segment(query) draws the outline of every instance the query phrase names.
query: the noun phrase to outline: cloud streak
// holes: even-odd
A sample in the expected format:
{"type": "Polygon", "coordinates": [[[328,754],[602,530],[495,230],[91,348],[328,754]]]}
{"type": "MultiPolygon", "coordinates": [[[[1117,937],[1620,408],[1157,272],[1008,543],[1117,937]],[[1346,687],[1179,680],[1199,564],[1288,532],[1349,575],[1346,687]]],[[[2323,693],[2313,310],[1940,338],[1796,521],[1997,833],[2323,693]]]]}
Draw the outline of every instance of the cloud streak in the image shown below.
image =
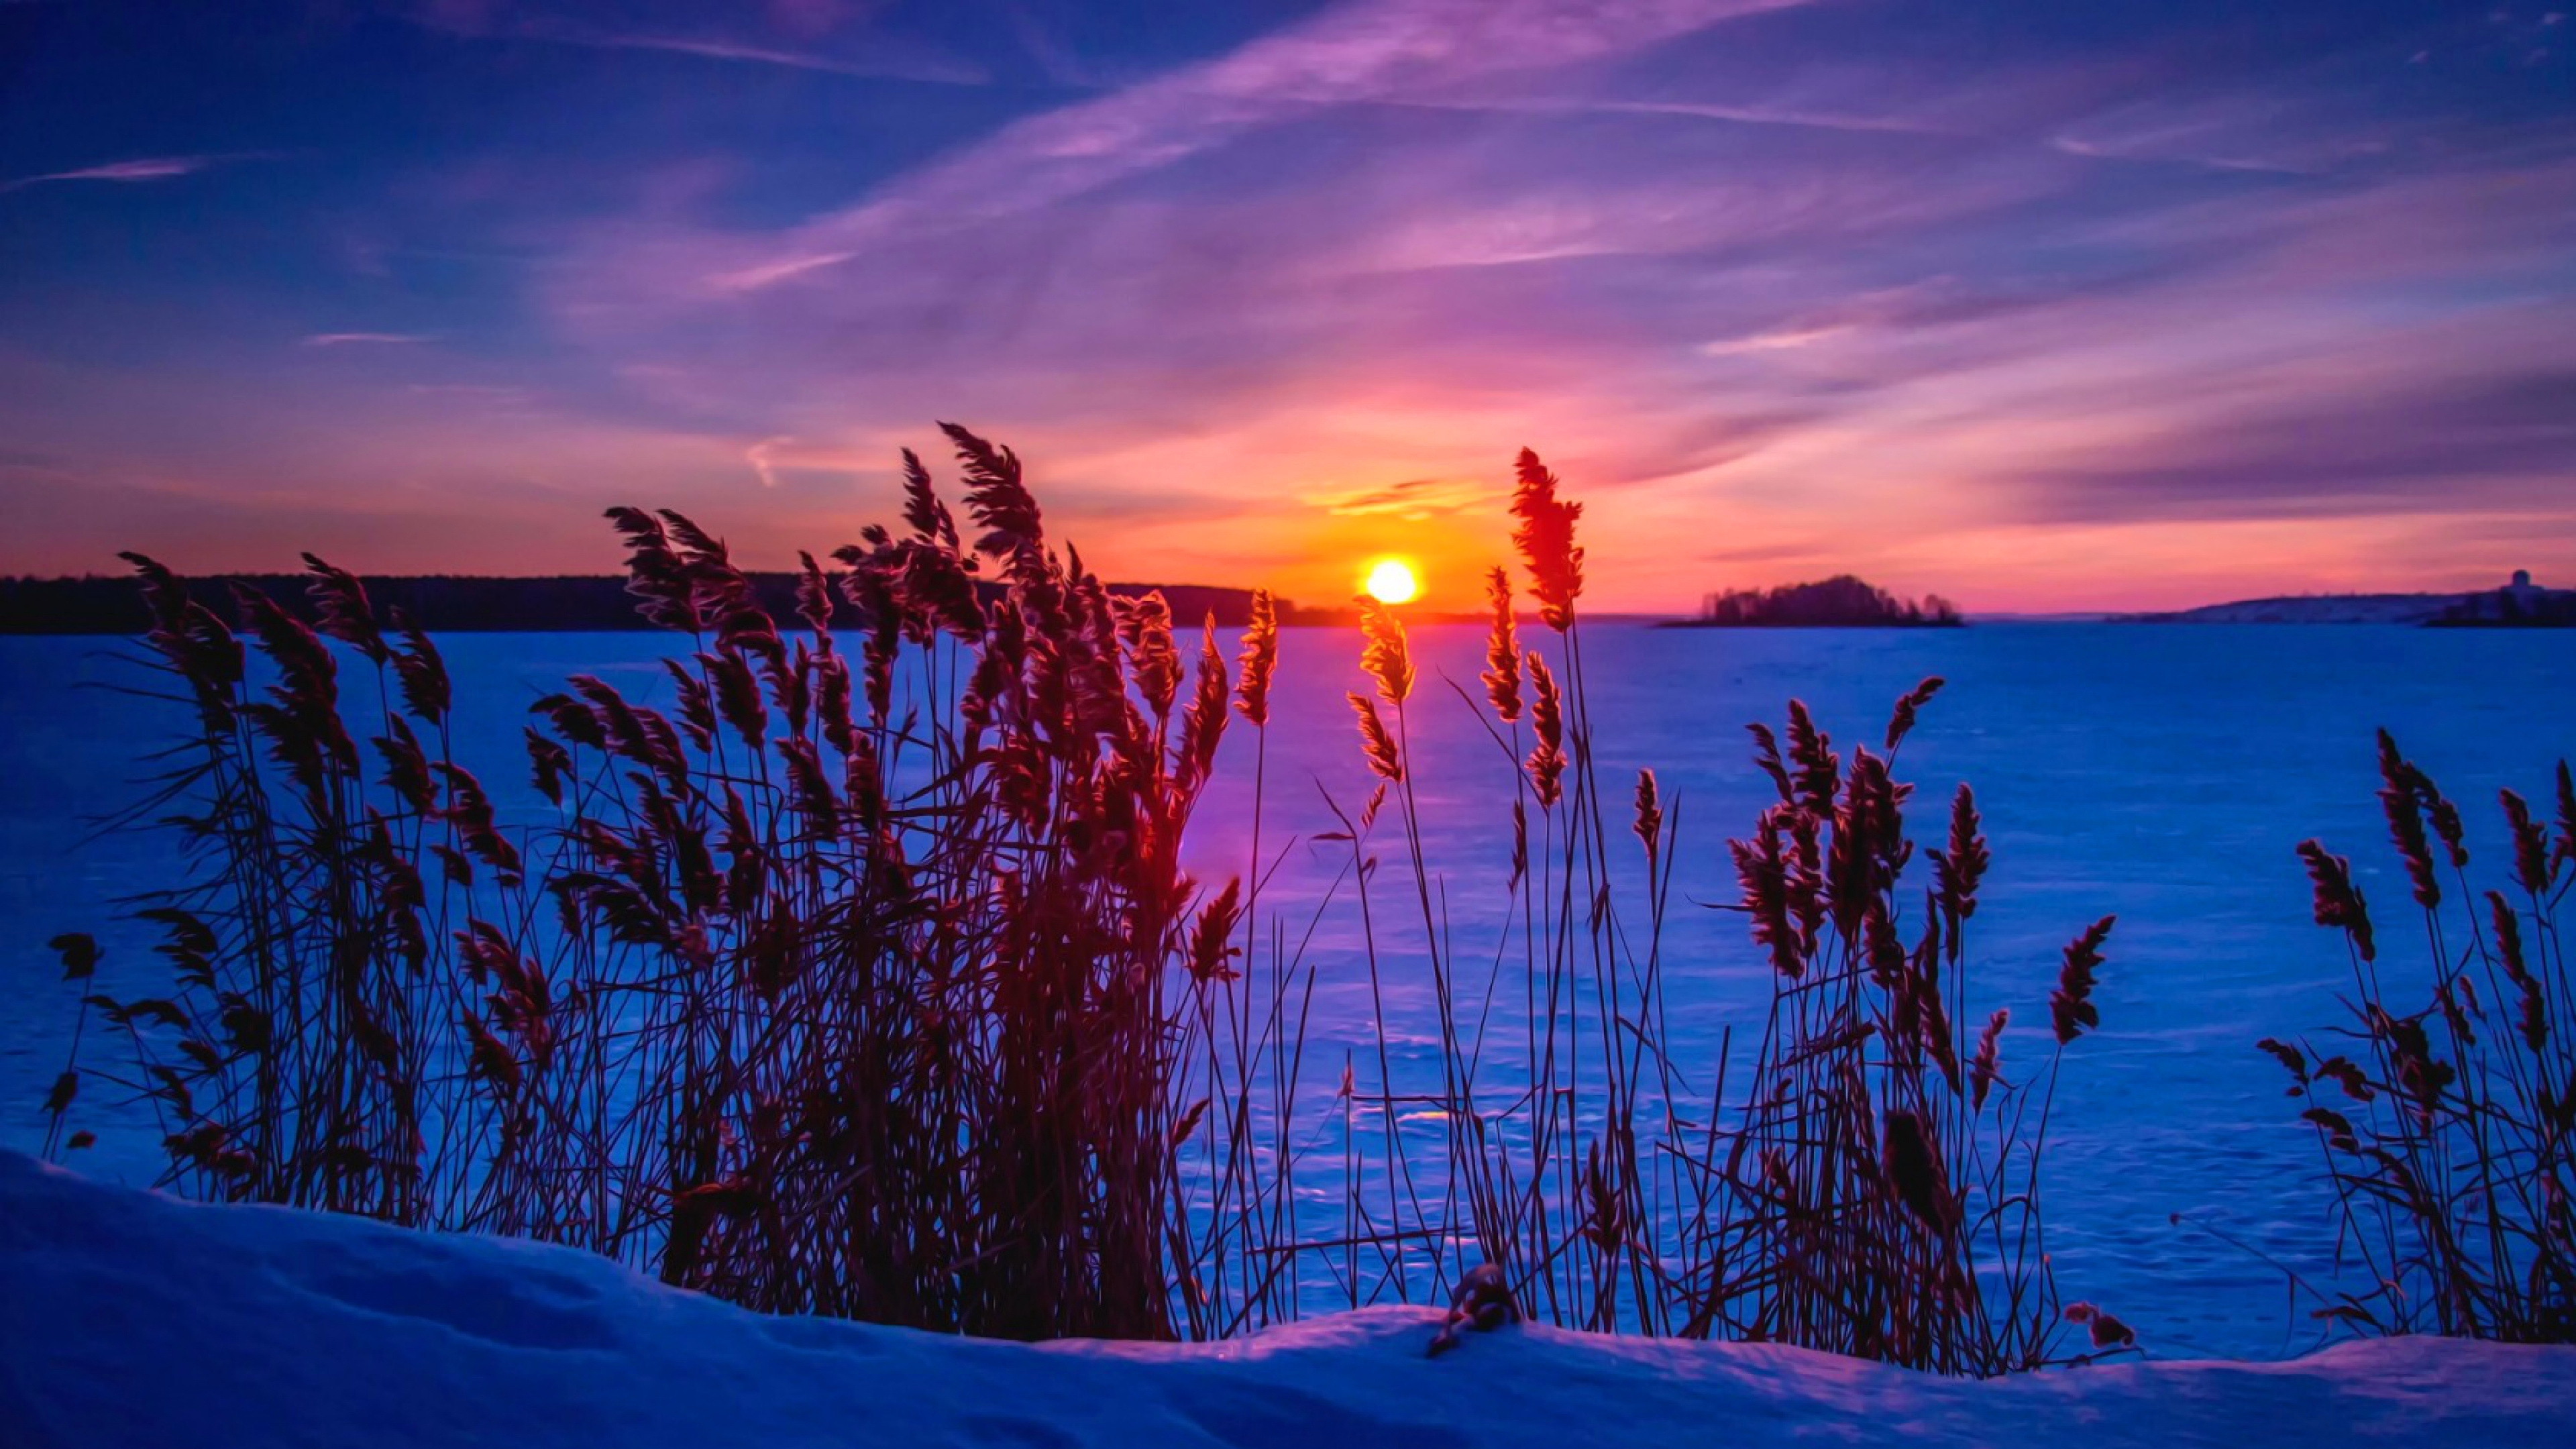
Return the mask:
{"type": "Polygon", "coordinates": [[[1596,5],[1557,0],[1393,0],[1377,4],[1346,5],[1212,62],[1015,124],[971,152],[916,174],[876,199],[798,228],[777,245],[703,279],[716,294],[756,291],[856,259],[871,244],[912,227],[947,228],[1051,205],[1146,171],[1172,166],[1259,128],[1323,107],[1389,100],[1526,68],[1599,59],[1740,16],[1802,4],[1805,0],[1622,0],[1596,5]]]}
{"type": "Polygon", "coordinates": [[[1303,501],[1332,515],[1348,517],[1389,517],[1413,523],[1494,505],[1503,495],[1489,483],[1453,479],[1415,478],[1359,489],[1308,495],[1303,501]]]}
{"type": "Polygon", "coordinates": [[[350,346],[392,345],[414,344],[433,340],[429,334],[414,334],[379,332],[323,332],[308,335],[301,339],[301,346],[323,348],[350,346]]]}
{"type": "Polygon", "coordinates": [[[176,179],[197,174],[238,157],[207,155],[203,156],[172,156],[141,158],[19,178],[0,183],[0,193],[55,183],[91,181],[117,183],[141,183],[176,179]]]}
{"type": "Polygon", "coordinates": [[[974,86],[990,84],[991,75],[979,67],[940,57],[892,51],[847,56],[766,46],[732,40],[649,33],[620,33],[591,30],[558,22],[528,21],[507,31],[513,38],[597,49],[663,53],[739,65],[763,66],[857,78],[904,80],[927,84],[974,86]]]}

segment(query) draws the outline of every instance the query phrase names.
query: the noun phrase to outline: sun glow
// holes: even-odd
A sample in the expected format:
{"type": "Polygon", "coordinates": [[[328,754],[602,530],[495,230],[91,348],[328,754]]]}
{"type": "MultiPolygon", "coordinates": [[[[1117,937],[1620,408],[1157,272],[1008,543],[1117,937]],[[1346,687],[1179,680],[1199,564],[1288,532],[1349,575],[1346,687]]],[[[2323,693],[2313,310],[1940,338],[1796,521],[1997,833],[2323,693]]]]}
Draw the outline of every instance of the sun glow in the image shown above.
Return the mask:
{"type": "Polygon", "coordinates": [[[1369,595],[1386,604],[1403,604],[1413,600],[1420,595],[1420,582],[1414,569],[1408,561],[1398,558],[1385,558],[1373,562],[1368,568],[1363,587],[1369,595]]]}

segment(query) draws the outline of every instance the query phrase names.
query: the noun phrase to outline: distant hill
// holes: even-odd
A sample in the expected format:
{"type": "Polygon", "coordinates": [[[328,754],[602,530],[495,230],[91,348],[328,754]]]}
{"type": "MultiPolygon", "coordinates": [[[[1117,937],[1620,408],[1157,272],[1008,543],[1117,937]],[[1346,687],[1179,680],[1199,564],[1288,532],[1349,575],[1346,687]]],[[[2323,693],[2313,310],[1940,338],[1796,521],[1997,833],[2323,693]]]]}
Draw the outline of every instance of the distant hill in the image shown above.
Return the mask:
{"type": "MultiPolygon", "coordinates": [[[[620,576],[486,577],[436,575],[367,577],[363,581],[378,610],[400,607],[421,627],[436,632],[578,632],[648,630],[620,576]]],[[[134,581],[119,575],[49,579],[0,578],[0,634],[140,634],[150,623],[134,581]]],[[[1203,586],[1111,583],[1111,593],[1137,595],[1160,588],[1177,622],[1192,626],[1212,612],[1220,625],[1239,626],[1249,618],[1251,590],[1203,586]]],[[[794,620],[794,574],[754,573],[748,575],[763,605],[779,620],[794,620]]],[[[237,576],[288,607],[303,613],[309,576],[301,574],[237,576]]],[[[192,595],[225,619],[235,616],[224,578],[189,580],[192,595]]],[[[863,622],[856,608],[842,600],[839,622],[852,628],[863,622]]]]}
{"type": "Polygon", "coordinates": [[[1918,602],[1899,598],[1848,573],[1823,580],[1760,590],[1732,590],[1708,596],[1698,618],[1666,621],[1664,627],[1953,627],[1965,622],[1956,607],[1939,595],[1931,595],[1918,602]]]}
{"type": "Polygon", "coordinates": [[[2133,623],[2376,624],[2424,624],[2459,601],[2460,596],[2443,594],[2355,594],[2288,596],[2228,602],[2169,612],[2113,615],[2113,622],[2133,623]]]}
{"type": "Polygon", "coordinates": [[[2528,571],[2517,571],[2510,583],[2493,590],[2463,593],[2367,594],[2290,596],[2229,602],[2180,611],[2112,616],[2115,623],[2365,624],[2443,627],[2576,627],[2576,590],[2548,589],[2532,584],[2528,571]]]}

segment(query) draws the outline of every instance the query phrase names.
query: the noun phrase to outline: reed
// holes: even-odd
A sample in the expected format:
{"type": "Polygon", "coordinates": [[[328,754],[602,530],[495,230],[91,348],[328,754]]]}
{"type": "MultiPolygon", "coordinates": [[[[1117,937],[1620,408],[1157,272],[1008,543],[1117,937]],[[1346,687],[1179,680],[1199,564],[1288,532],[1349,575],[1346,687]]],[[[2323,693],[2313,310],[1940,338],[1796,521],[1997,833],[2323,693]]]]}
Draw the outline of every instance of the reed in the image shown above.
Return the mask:
{"type": "Polygon", "coordinates": [[[1512,859],[1501,940],[1461,945],[1444,904],[1462,883],[1430,870],[1415,800],[1425,766],[1404,749],[1414,674],[1399,620],[1363,599],[1360,667],[1377,692],[1352,695],[1362,757],[1379,781],[1366,809],[1347,813],[1370,962],[1417,960],[1439,1008],[1439,1080],[1360,1079],[1349,1090],[1382,1118],[1429,1112],[1446,1125],[1444,1180],[1421,1192],[1392,1129],[1371,1220],[1389,1237],[1437,1245],[1389,1295],[1433,1294],[1489,1261],[1533,1318],[1591,1329],[1781,1341],[1952,1373],[1987,1374],[2128,1349],[2128,1327],[2088,1303],[2062,1310],[2047,1256],[2039,1184],[2056,1072],[2069,1045],[2099,1022],[2093,995],[2108,916],[2068,944],[2049,1005],[2054,1042],[2028,1072],[2007,1069],[2007,1011],[1969,1016],[1965,940],[1989,857],[1972,794],[1959,790],[1918,911],[1904,874],[1915,853],[1903,816],[1913,788],[1892,774],[1898,747],[1942,682],[1931,678],[1898,701],[1879,752],[1839,753],[1801,704],[1790,703],[1786,741],[1755,725],[1756,759],[1780,797],[1730,849],[1750,933],[1773,967],[1775,991],[1746,1082],[1729,1093],[1724,1061],[1675,1061],[1662,982],[1664,929],[1680,853],[1680,813],[1649,770],[1622,786],[1601,780],[1582,649],[1580,507],[1533,452],[1517,468],[1515,539],[1546,646],[1524,651],[1508,573],[1490,577],[1492,616],[1480,693],[1451,682],[1508,767],[1512,859]],[[1386,913],[1371,902],[1382,852],[1413,909],[1386,913]],[[1385,842],[1371,837],[1381,801],[1393,803],[1385,842]]]}
{"type": "MultiPolygon", "coordinates": [[[[1208,887],[1181,871],[1177,849],[1227,729],[1233,679],[1208,630],[1187,666],[1161,598],[1112,599],[1074,553],[1053,548],[1012,453],[953,426],[973,543],[909,453],[905,531],[872,527],[827,570],[807,555],[795,620],[772,619],[720,541],[680,514],[613,510],[639,610],[681,637],[668,713],[585,675],[533,706],[525,765],[552,818],[517,826],[449,750],[449,686],[434,644],[399,620],[378,621],[355,577],[312,559],[312,626],[247,588],[235,594],[248,644],[159,565],[138,557],[161,693],[192,706],[195,723],[140,810],[187,841],[190,878],[138,904],[164,932],[172,995],[85,1001],[128,1060],[100,1066],[89,1030],[53,1104],[57,1131],[84,1076],[140,1092],[161,1118],[172,1186],[196,1195],[351,1211],[411,1225],[510,1233],[576,1244],[750,1306],[1015,1337],[1212,1335],[1285,1308],[1281,1288],[1239,1268],[1292,1224],[1286,1179],[1263,1173],[1251,1147],[1254,1063],[1286,1064],[1280,972],[1249,981],[1241,964],[1254,917],[1236,883],[1208,887]],[[1184,1146],[1204,1131],[1200,1168],[1219,1184],[1189,1204],[1184,1146]],[[834,625],[858,630],[855,662],[834,625]]],[[[1276,633],[1263,631],[1241,682],[1241,713],[1260,726],[1276,633]]],[[[66,967],[86,979],[96,952],[65,937],[66,967]]]]}
{"type": "Polygon", "coordinates": [[[2502,888],[2474,889],[2462,813],[2384,729],[2378,733],[2379,799],[2422,931],[2424,973],[2399,984],[2383,975],[2382,939],[2349,862],[2313,839],[2297,846],[2311,884],[2314,921],[2342,934],[2351,988],[2348,1022],[2321,1048],[2310,1039],[2266,1038],[2257,1045],[2284,1067],[2333,1195],[2337,1269],[2358,1269],[2366,1287],[2299,1287],[2320,1300],[2314,1316],[2366,1335],[2420,1332],[2536,1343],[2576,1340],[2576,1048],[2565,1033],[2576,1000],[2557,914],[2576,875],[2576,786],[2564,761],[2556,767],[2554,830],[2513,790],[2500,792],[2508,881],[2502,888]]]}
{"type": "Polygon", "coordinates": [[[308,618],[242,588],[229,623],[141,557],[155,689],[191,720],[129,824],[178,832],[188,873],[135,907],[163,936],[171,993],[123,1001],[92,991],[97,944],[75,933],[55,943],[82,998],[47,1150],[76,1150],[75,1098],[92,1079],[150,1104],[178,1190],[571,1243],[748,1306],[1001,1336],[1219,1337],[1295,1316],[1302,1303],[1435,1300],[1485,1266],[1531,1317],[1598,1330],[1776,1340],[1954,1373],[1992,1373],[2125,1347],[2128,1330],[2089,1304],[2060,1312],[2040,1218],[2039,1173],[2060,1057],[2090,1027],[2107,917],[2068,945],[2049,1006],[2054,1042],[2020,1068],[2006,1010],[1971,1014],[1964,944],[1990,860],[1972,795],[1958,790],[1920,892],[1896,755],[1940,680],[1898,700],[1881,748],[1841,752],[1795,700],[1782,737],[1755,725],[1755,762],[1779,796],[1726,853],[1773,999],[1732,1089],[1730,1033],[1710,1061],[1676,1061],[1664,987],[1666,925],[1679,883],[1719,872],[1687,858],[1684,808],[1651,771],[1604,771],[1583,653],[1581,507],[1535,453],[1519,456],[1511,514],[1536,626],[1525,640],[1510,571],[1493,570],[1484,671],[1453,692],[1494,744],[1487,785],[1513,845],[1500,882],[1436,871],[1418,790],[1474,762],[1424,758],[1412,747],[1422,682],[1402,618],[1363,600],[1353,713],[1368,795],[1313,838],[1263,831],[1279,610],[1262,594],[1231,662],[1209,624],[1191,634],[1159,595],[1119,599],[1050,535],[1015,454],[952,425],[962,512],[906,451],[902,519],[802,567],[792,614],[772,614],[720,539],[678,513],[612,510],[638,612],[678,641],[651,699],[583,674],[535,702],[523,739],[531,809],[505,808],[452,751],[453,687],[433,641],[315,558],[308,618]],[[1304,949],[1328,916],[1356,916],[1374,1040],[1346,1056],[1329,1092],[1304,1052],[1318,975],[1304,949]],[[1191,879],[1180,849],[1209,781],[1247,753],[1253,781],[1248,858],[1227,880],[1191,879]],[[1400,1072],[1385,1001],[1410,983],[1429,985],[1438,1049],[1400,1072]],[[1267,887],[1300,845],[1332,871],[1311,916],[1290,921],[1267,887]],[[1465,940],[1447,903],[1468,888],[1497,893],[1502,930],[1465,940]],[[1343,1184],[1333,1224],[1315,1157],[1339,1152],[1343,1184]]]}

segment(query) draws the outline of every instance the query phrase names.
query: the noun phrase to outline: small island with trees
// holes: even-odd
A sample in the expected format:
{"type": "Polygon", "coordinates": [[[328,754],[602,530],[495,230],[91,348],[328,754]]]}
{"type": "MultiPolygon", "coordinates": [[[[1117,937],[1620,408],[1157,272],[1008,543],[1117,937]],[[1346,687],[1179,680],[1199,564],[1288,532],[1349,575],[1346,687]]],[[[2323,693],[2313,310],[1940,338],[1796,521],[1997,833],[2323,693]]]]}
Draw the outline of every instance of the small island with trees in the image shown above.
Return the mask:
{"type": "Polygon", "coordinates": [[[1660,627],[1956,627],[1966,622],[1954,604],[1935,593],[1918,601],[1900,598],[1847,573],[1819,581],[1759,589],[1732,589],[1707,595],[1697,617],[1664,621],[1660,627]]]}

